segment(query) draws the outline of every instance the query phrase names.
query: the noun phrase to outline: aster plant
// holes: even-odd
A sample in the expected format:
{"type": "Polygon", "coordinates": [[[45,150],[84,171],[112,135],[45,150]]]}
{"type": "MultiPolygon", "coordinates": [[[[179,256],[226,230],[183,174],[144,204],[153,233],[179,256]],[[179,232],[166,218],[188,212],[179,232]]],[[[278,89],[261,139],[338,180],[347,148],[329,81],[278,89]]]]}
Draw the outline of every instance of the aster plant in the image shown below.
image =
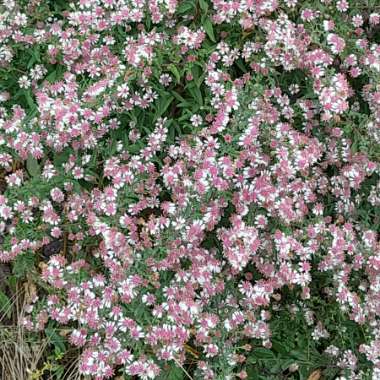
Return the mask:
{"type": "Polygon", "coordinates": [[[50,350],[38,368],[28,370],[32,379],[64,379],[71,351],[78,354],[77,375],[88,379],[299,380],[380,380],[380,7],[377,0],[146,0],[79,0],[73,1],[9,0],[0,4],[0,265],[2,329],[7,330],[12,319],[12,295],[17,284],[24,284],[24,311],[15,323],[27,330],[30,340],[48,339],[50,350]]]}

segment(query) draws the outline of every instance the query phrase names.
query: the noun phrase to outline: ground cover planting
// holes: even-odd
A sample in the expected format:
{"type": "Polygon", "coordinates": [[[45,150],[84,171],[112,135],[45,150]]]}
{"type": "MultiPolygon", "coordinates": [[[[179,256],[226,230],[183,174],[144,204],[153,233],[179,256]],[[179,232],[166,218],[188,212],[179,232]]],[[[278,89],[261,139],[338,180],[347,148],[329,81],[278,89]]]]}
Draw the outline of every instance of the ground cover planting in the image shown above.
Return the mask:
{"type": "Polygon", "coordinates": [[[68,379],[165,380],[380,380],[380,3],[376,0],[175,0],[9,0],[0,3],[0,378],[6,380],[68,379]]]}

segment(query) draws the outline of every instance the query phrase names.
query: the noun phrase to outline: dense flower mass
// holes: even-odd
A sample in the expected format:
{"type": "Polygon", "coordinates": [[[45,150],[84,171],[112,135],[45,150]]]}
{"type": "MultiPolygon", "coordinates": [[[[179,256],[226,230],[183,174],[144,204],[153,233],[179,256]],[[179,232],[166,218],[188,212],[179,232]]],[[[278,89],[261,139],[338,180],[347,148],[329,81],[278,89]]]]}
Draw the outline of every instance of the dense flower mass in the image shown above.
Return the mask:
{"type": "Polygon", "coordinates": [[[35,283],[35,290],[28,298],[22,323],[31,334],[61,331],[58,349],[71,345],[80,352],[78,373],[97,380],[114,378],[137,379],[271,379],[380,379],[380,12],[378,1],[334,0],[109,0],[41,1],[9,0],[0,4],[0,266],[13,266],[8,279],[35,283]]]}

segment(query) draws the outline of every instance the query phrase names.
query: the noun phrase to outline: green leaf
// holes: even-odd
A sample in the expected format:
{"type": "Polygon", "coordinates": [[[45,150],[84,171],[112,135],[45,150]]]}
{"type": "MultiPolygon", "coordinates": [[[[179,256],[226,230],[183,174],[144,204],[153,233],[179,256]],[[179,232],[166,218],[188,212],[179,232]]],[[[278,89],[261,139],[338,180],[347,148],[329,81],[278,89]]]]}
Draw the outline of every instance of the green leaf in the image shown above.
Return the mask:
{"type": "Polygon", "coordinates": [[[247,371],[248,377],[249,380],[273,380],[273,377],[268,377],[270,376],[265,375],[265,377],[260,375],[260,373],[261,369],[256,366],[252,366],[252,365],[247,367],[247,371]]]}
{"type": "Polygon", "coordinates": [[[289,358],[287,359],[283,359],[283,361],[281,363],[281,368],[283,371],[289,368],[291,365],[296,363],[297,362],[293,359],[289,358]]]}
{"type": "Polygon", "coordinates": [[[177,13],[181,14],[186,13],[194,9],[194,7],[193,3],[189,1],[190,2],[183,2],[177,9],[177,13]]]}
{"type": "Polygon", "coordinates": [[[206,74],[203,67],[198,66],[194,66],[191,71],[192,75],[193,75],[194,81],[197,87],[200,88],[206,76],[206,74]]]}
{"type": "Polygon", "coordinates": [[[170,96],[166,93],[164,93],[160,99],[159,104],[158,102],[157,111],[154,120],[156,120],[165,113],[165,112],[174,99],[174,97],[172,96],[170,96]]]}
{"type": "Polygon", "coordinates": [[[24,277],[34,266],[35,260],[35,256],[32,254],[25,253],[17,256],[14,262],[12,270],[14,275],[19,278],[24,277]]]}
{"type": "Polygon", "coordinates": [[[37,48],[30,50],[31,55],[32,55],[28,63],[27,68],[29,69],[36,63],[42,62],[41,61],[40,52],[38,46],[37,48]]]}
{"type": "Polygon", "coordinates": [[[171,141],[169,142],[174,143],[175,139],[175,128],[171,127],[173,128],[169,128],[168,133],[168,141],[171,141]]]}
{"type": "Polygon", "coordinates": [[[171,64],[168,66],[170,71],[171,71],[175,78],[178,84],[179,82],[180,84],[180,74],[177,68],[174,64],[171,64]]]}
{"type": "Polygon", "coordinates": [[[54,156],[53,160],[54,162],[54,166],[60,168],[62,167],[62,164],[66,163],[69,157],[72,152],[70,148],[66,148],[60,152],[55,153],[54,156]]]}
{"type": "Polygon", "coordinates": [[[7,278],[7,284],[12,292],[16,292],[17,290],[17,281],[18,283],[16,276],[12,275],[7,278]]]}
{"type": "Polygon", "coordinates": [[[32,110],[36,110],[36,108],[37,108],[32,96],[32,94],[30,90],[24,90],[24,95],[28,104],[28,105],[32,110]]]}
{"type": "Polygon", "coordinates": [[[252,353],[256,358],[261,359],[267,360],[268,359],[275,359],[275,355],[274,354],[271,350],[264,348],[257,348],[253,350],[252,353]]]}
{"type": "Polygon", "coordinates": [[[244,64],[242,60],[240,59],[239,59],[235,61],[240,70],[245,73],[247,72],[247,69],[244,64]]]}
{"type": "Polygon", "coordinates": [[[291,356],[299,360],[306,361],[308,359],[306,354],[304,353],[306,352],[302,352],[297,350],[292,350],[290,353],[291,356]]]}
{"type": "Polygon", "coordinates": [[[7,318],[10,318],[12,309],[11,306],[11,301],[5,293],[0,290],[0,320],[1,320],[3,315],[6,315],[7,318]]]}
{"type": "Polygon", "coordinates": [[[188,87],[188,89],[193,98],[197,101],[198,105],[203,105],[203,99],[202,94],[199,88],[195,85],[193,84],[192,86],[188,87]]]}
{"type": "Polygon", "coordinates": [[[272,341],[272,349],[278,353],[285,354],[287,354],[289,351],[286,346],[278,341],[274,341],[276,340],[272,341]]]}
{"type": "Polygon", "coordinates": [[[56,76],[56,72],[54,71],[53,71],[45,78],[49,83],[53,83],[55,80],[56,76]]]}
{"type": "Polygon", "coordinates": [[[139,153],[142,148],[141,144],[137,143],[139,144],[133,144],[129,145],[127,149],[130,154],[135,154],[139,153]]]}
{"type": "Polygon", "coordinates": [[[301,380],[305,380],[308,379],[310,372],[310,368],[307,366],[300,365],[298,371],[299,375],[301,380]]]}
{"type": "Polygon", "coordinates": [[[204,21],[203,26],[204,28],[206,33],[212,42],[216,42],[215,35],[214,36],[213,26],[209,18],[208,18],[204,21]]]}
{"type": "Polygon", "coordinates": [[[66,368],[62,365],[58,364],[54,367],[53,371],[56,379],[62,379],[65,374],[66,368]]]}
{"type": "Polygon", "coordinates": [[[183,370],[179,367],[174,364],[173,363],[170,367],[161,372],[160,377],[159,375],[158,380],[181,380],[185,379],[183,370]]]}
{"type": "Polygon", "coordinates": [[[45,333],[50,343],[54,346],[56,353],[63,352],[67,351],[66,350],[65,342],[63,337],[57,333],[55,329],[51,327],[47,327],[45,330],[45,333]]]}
{"type": "Polygon", "coordinates": [[[174,91],[171,91],[172,94],[177,100],[181,102],[181,103],[176,104],[176,107],[179,108],[189,107],[191,104],[181,96],[181,95],[174,91]]]}
{"type": "Polygon", "coordinates": [[[31,177],[37,177],[39,174],[40,176],[40,168],[37,160],[30,154],[29,154],[26,162],[26,166],[27,170],[31,177]]]}
{"type": "Polygon", "coordinates": [[[205,12],[209,11],[208,10],[208,3],[204,0],[199,0],[199,5],[201,9],[205,12]]]}
{"type": "Polygon", "coordinates": [[[248,356],[247,361],[248,364],[256,364],[257,362],[257,357],[256,359],[253,355],[249,355],[251,356],[248,356]]]}

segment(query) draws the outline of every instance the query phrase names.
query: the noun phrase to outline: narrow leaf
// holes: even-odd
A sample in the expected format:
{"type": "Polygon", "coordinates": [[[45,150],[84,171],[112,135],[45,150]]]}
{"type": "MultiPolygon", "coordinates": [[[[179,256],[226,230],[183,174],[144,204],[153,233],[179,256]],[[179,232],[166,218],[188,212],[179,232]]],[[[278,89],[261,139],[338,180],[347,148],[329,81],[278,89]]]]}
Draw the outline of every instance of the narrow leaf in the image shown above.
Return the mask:
{"type": "Polygon", "coordinates": [[[178,84],[179,82],[180,84],[180,74],[177,68],[174,64],[170,64],[169,67],[170,70],[174,76],[178,84]]]}
{"type": "Polygon", "coordinates": [[[26,164],[27,170],[31,177],[35,177],[39,175],[40,173],[40,168],[37,160],[31,155],[29,155],[27,159],[26,164]]]}
{"type": "Polygon", "coordinates": [[[210,19],[207,18],[204,22],[203,26],[205,30],[206,33],[212,42],[216,42],[215,35],[214,36],[213,26],[210,20],[210,19]]]}
{"type": "Polygon", "coordinates": [[[11,302],[7,295],[3,292],[0,289],[0,320],[1,320],[3,315],[6,315],[7,318],[10,318],[11,314],[11,302]]]}
{"type": "Polygon", "coordinates": [[[199,0],[199,5],[201,9],[205,12],[209,11],[208,10],[208,5],[206,1],[204,0],[199,0]]]}

